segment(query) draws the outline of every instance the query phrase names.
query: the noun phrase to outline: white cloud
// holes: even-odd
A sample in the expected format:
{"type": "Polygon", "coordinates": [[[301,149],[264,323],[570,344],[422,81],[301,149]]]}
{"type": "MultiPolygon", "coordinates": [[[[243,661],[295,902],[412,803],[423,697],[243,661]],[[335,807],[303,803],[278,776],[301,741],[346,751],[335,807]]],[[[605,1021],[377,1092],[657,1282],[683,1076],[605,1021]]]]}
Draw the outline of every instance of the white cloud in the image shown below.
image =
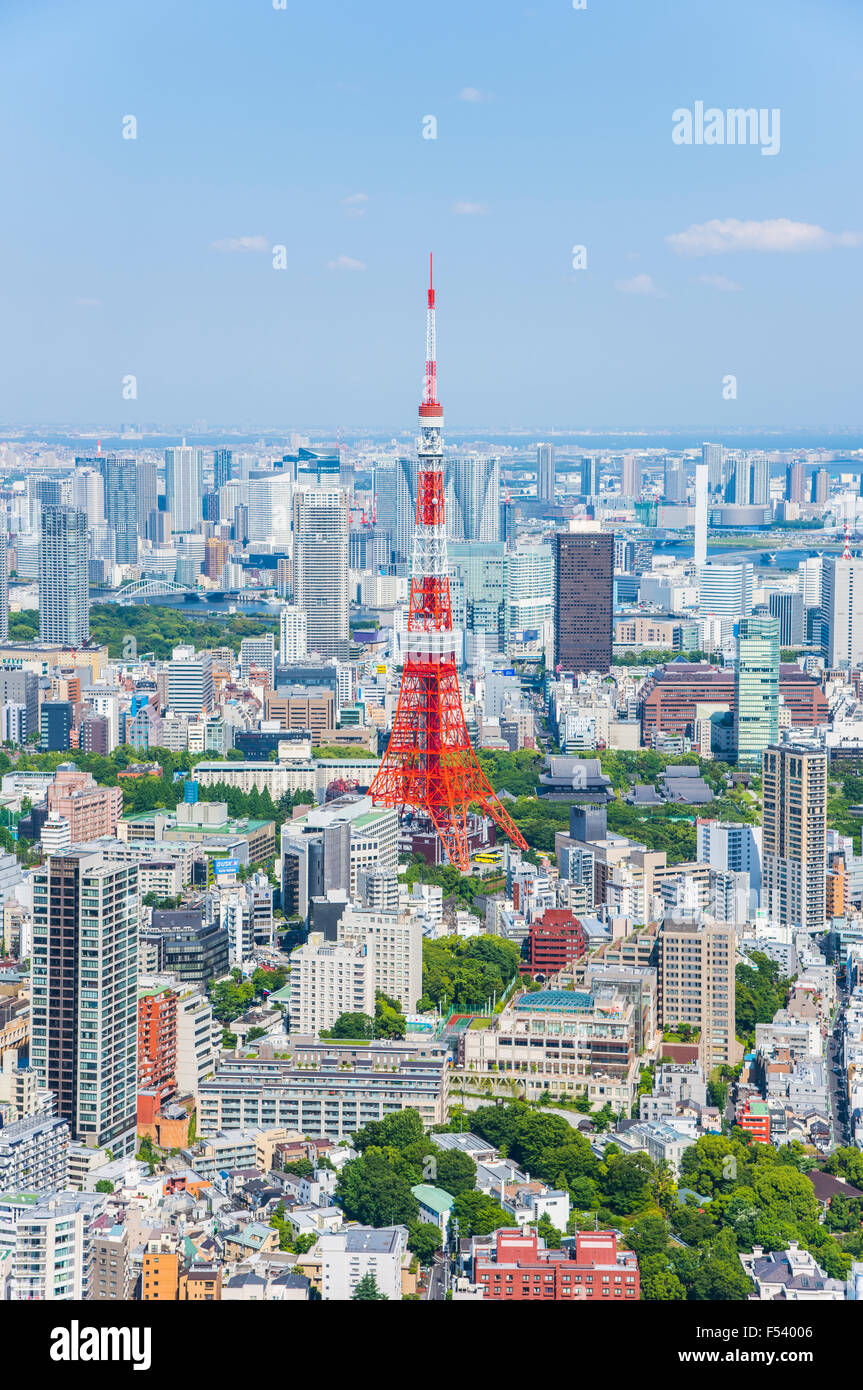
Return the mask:
{"type": "Polygon", "coordinates": [[[653,279],[649,274],[644,273],[635,276],[628,280],[615,282],[615,288],[620,292],[644,296],[665,297],[664,292],[657,287],[653,279]]]}
{"type": "Polygon", "coordinates": [[[487,99],[483,92],[474,87],[465,86],[459,94],[459,100],[470,103],[480,103],[487,99]]]}
{"type": "Polygon", "coordinates": [[[267,252],[271,249],[268,238],[264,236],[244,236],[214,241],[211,245],[212,250],[229,253],[240,252],[251,252],[256,253],[267,252]]]}
{"type": "Polygon", "coordinates": [[[340,270],[361,271],[366,269],[366,265],[361,261],[343,254],[327,263],[327,268],[331,270],[340,270]]]}
{"type": "Polygon", "coordinates": [[[740,284],[726,276],[706,274],[697,277],[697,283],[716,290],[719,292],[735,292],[741,289],[740,284]]]}
{"type": "Polygon", "coordinates": [[[829,250],[835,247],[849,247],[863,244],[863,234],[852,232],[832,233],[819,226],[780,218],[761,221],[742,221],[735,219],[714,219],[702,224],[694,224],[682,232],[670,235],[666,239],[672,250],[681,255],[700,256],[745,251],[770,252],[796,252],[829,250]]]}
{"type": "Polygon", "coordinates": [[[465,201],[459,201],[452,205],[452,212],[458,215],[463,215],[467,216],[484,214],[488,212],[487,206],[481,203],[465,201]]]}
{"type": "Polygon", "coordinates": [[[363,217],[366,211],[366,205],[369,200],[367,194],[360,192],[342,199],[342,205],[345,207],[347,215],[353,217],[363,217]]]}

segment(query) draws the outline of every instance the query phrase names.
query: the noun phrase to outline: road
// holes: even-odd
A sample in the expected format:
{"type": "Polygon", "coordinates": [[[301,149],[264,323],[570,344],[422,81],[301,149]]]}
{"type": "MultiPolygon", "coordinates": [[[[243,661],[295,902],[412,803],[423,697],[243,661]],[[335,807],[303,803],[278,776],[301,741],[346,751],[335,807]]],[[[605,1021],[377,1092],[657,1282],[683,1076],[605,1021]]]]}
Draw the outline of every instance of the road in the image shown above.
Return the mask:
{"type": "Polygon", "coordinates": [[[847,1097],[847,1086],[844,1070],[837,1073],[833,1068],[842,1062],[843,996],[840,994],[840,1008],[837,1013],[834,1033],[828,1037],[825,1055],[828,1069],[828,1081],[834,1146],[841,1146],[850,1143],[848,1124],[847,1097]]]}
{"type": "Polygon", "coordinates": [[[446,1291],[445,1266],[445,1256],[439,1252],[434,1255],[434,1260],[429,1272],[428,1284],[425,1294],[425,1301],[444,1301],[446,1291]]]}

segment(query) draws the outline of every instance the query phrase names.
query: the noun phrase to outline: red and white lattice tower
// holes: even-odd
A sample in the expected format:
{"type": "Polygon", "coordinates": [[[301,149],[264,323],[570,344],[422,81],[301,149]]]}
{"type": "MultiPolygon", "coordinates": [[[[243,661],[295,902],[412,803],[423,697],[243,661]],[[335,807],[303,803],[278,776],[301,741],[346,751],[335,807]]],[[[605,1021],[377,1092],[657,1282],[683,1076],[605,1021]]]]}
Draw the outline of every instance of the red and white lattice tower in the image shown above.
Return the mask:
{"type": "Polygon", "coordinates": [[[513,843],[526,850],[526,842],[494,792],[478,762],[466,728],[457,673],[447,559],[442,438],[443,410],[437,398],[435,328],[435,303],[430,256],[425,387],[419,411],[420,433],[416,515],[405,661],[397,709],[387,752],[369,790],[374,801],[383,805],[412,810],[431,821],[444,846],[449,861],[466,873],[469,867],[468,816],[471,808],[492,817],[513,843]]]}

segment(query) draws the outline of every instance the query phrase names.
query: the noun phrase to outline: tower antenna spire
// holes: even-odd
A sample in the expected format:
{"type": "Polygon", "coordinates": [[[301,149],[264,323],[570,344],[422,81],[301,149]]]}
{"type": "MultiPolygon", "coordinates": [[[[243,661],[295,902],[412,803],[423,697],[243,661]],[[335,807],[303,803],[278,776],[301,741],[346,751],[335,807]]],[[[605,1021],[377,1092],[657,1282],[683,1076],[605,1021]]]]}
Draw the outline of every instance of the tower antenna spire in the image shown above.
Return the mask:
{"type": "Polygon", "coordinates": [[[443,410],[437,398],[433,262],[430,254],[429,267],[425,388],[419,414],[417,493],[404,666],[398,702],[387,752],[369,788],[373,801],[404,811],[409,808],[441,841],[446,858],[466,874],[469,869],[471,849],[483,835],[491,817],[515,846],[528,849],[520,830],[500,802],[478,762],[465,723],[456,661],[446,537],[444,460],[442,438],[443,410]]]}

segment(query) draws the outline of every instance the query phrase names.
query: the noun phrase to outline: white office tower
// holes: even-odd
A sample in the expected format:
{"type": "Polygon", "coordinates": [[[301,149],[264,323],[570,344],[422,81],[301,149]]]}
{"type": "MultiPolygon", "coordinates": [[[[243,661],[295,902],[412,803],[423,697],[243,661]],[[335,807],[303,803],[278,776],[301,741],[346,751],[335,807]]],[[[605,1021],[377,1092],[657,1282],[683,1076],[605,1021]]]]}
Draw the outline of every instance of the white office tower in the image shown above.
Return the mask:
{"type": "Polygon", "coordinates": [[[700,599],[699,604],[699,617],[741,618],[751,615],[753,600],[753,565],[748,562],[736,564],[705,564],[699,570],[700,599]]]}
{"type": "Polygon", "coordinates": [[[68,506],[42,506],[39,557],[39,612],[41,641],[79,647],[89,639],[89,551],[87,520],[84,512],[68,506]]]}
{"type": "Polygon", "coordinates": [[[280,635],[279,660],[282,665],[305,660],[308,654],[307,631],[307,621],[305,612],[295,605],[285,605],[280,611],[280,635]]]}
{"type": "Polygon", "coordinates": [[[8,637],[9,623],[9,605],[8,582],[9,567],[8,556],[8,535],[5,528],[5,518],[1,518],[0,523],[0,640],[6,641],[8,637]]]}
{"type": "Polygon", "coordinates": [[[202,519],[203,473],[203,452],[200,448],[183,447],[165,449],[166,501],[166,510],[170,513],[173,532],[178,533],[196,531],[202,519]]]}
{"type": "Polygon", "coordinates": [[[344,946],[325,941],[323,933],[311,932],[306,943],[291,955],[291,974],[290,1031],[294,1034],[318,1034],[322,1028],[329,1031],[342,1013],[361,1013],[374,1018],[375,992],[372,957],[365,947],[344,946]]]}
{"type": "Polygon", "coordinates": [[[823,563],[821,594],[821,653],[829,668],[853,668],[863,662],[863,560],[825,557],[823,563]]]}
{"type": "Polygon", "coordinates": [[[78,509],[86,513],[90,529],[105,523],[104,493],[104,482],[102,474],[94,468],[85,467],[76,469],[72,479],[72,504],[78,509]]]}
{"type": "Polygon", "coordinates": [[[821,608],[821,590],[823,567],[823,558],[819,556],[812,556],[799,563],[798,572],[804,608],[821,608]]]}
{"type": "Polygon", "coordinates": [[[274,689],[275,659],[274,635],[269,633],[262,636],[242,639],[240,648],[239,661],[242,681],[247,685],[250,681],[252,666],[266,671],[269,689],[274,689]]]}
{"type": "Polygon", "coordinates": [[[174,648],[168,668],[168,706],[173,714],[196,718],[203,713],[209,713],[213,706],[212,659],[204,654],[196,655],[193,647],[184,645],[174,648]]]}
{"type": "Polygon", "coordinates": [[[732,873],[744,873],[748,876],[749,886],[754,896],[754,906],[758,905],[761,890],[762,868],[762,828],[757,826],[698,819],[697,824],[697,863],[708,863],[715,870],[732,873]]]}
{"type": "Polygon", "coordinates": [[[347,659],[349,652],[349,607],[348,562],[349,558],[348,493],[340,488],[313,488],[301,486],[294,491],[293,561],[295,602],[306,614],[308,650],[326,656],[347,659]]]}
{"type": "Polygon", "coordinates": [[[291,527],[291,512],[293,485],[290,476],[280,473],[264,475],[255,474],[248,481],[248,513],[249,523],[248,538],[250,542],[268,541],[285,547],[290,543],[291,527]]]}
{"type": "Polygon", "coordinates": [[[709,470],[706,462],[696,463],[695,472],[695,512],[694,535],[694,559],[696,567],[705,567],[707,559],[708,479],[709,470]]]}

